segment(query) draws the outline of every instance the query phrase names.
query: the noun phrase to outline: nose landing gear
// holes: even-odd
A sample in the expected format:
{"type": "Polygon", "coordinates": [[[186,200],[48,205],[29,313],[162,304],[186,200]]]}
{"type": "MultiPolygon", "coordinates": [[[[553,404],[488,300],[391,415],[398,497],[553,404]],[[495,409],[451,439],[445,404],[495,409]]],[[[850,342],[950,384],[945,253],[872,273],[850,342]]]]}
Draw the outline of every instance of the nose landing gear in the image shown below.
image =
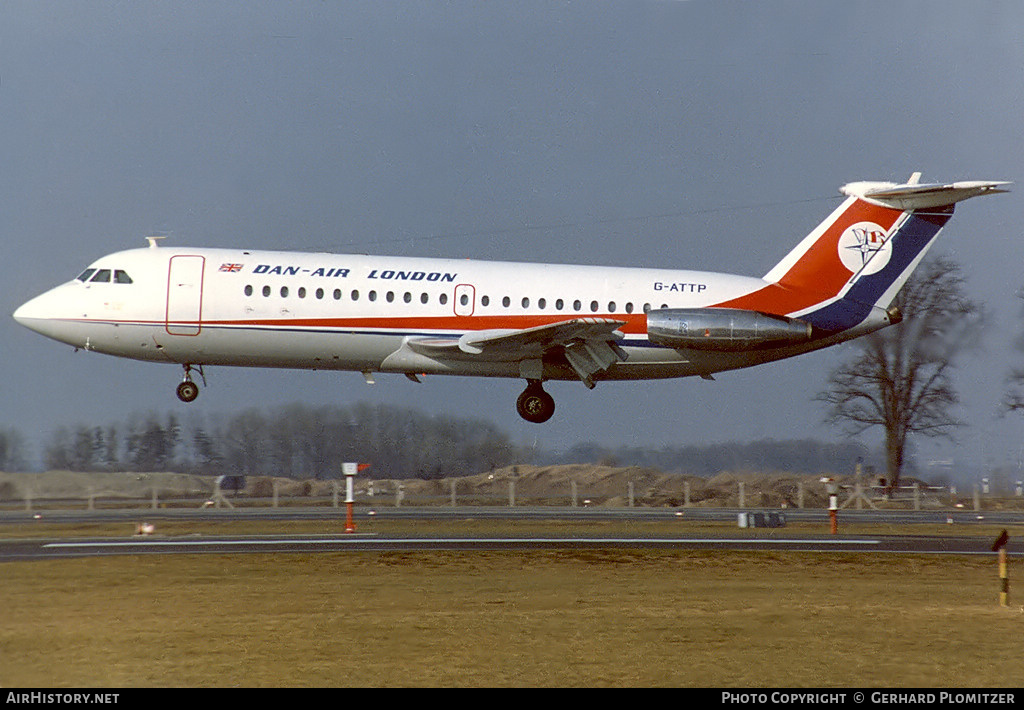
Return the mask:
{"type": "Polygon", "coordinates": [[[543,423],[550,419],[556,407],[553,399],[543,388],[540,380],[529,380],[526,388],[519,397],[516,404],[518,412],[523,419],[533,423],[543,423]]]}
{"type": "MultiPolygon", "coordinates": [[[[195,400],[199,394],[199,386],[193,382],[191,373],[194,367],[189,364],[184,364],[184,377],[182,382],[177,386],[176,395],[182,402],[189,403],[195,400]]],[[[206,383],[205,376],[202,369],[202,365],[195,368],[199,373],[205,385],[206,383]]]]}

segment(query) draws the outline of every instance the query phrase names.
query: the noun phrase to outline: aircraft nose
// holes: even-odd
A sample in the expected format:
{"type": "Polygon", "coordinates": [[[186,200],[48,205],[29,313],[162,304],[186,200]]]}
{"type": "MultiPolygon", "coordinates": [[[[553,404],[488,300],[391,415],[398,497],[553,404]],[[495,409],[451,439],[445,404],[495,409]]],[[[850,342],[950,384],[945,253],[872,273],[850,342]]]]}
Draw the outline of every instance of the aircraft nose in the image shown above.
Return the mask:
{"type": "Polygon", "coordinates": [[[37,320],[41,317],[39,312],[38,301],[38,297],[23,304],[14,311],[13,316],[14,320],[20,324],[27,327],[32,328],[32,321],[37,320]]]}
{"type": "Polygon", "coordinates": [[[31,330],[51,337],[55,337],[52,332],[55,320],[58,316],[53,291],[49,291],[30,300],[18,307],[12,315],[15,321],[31,330]]]}

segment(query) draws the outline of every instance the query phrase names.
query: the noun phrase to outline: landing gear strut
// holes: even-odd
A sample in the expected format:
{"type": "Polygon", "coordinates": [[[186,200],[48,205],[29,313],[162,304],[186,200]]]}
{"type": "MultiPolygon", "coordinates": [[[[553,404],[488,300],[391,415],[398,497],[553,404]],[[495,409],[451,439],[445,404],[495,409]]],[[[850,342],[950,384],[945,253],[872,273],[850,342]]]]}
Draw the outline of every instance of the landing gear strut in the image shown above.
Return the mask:
{"type": "MultiPolygon", "coordinates": [[[[194,366],[188,364],[183,365],[185,374],[183,380],[177,387],[176,392],[177,397],[183,402],[188,403],[193,401],[199,396],[199,387],[193,382],[191,373],[194,366]]],[[[202,370],[202,365],[196,368],[199,372],[205,384],[205,376],[202,370]]]]}
{"type": "Polygon", "coordinates": [[[553,398],[544,390],[540,381],[536,380],[529,380],[526,388],[517,399],[517,410],[521,417],[532,423],[543,423],[550,419],[554,412],[555,406],[553,398]]]}

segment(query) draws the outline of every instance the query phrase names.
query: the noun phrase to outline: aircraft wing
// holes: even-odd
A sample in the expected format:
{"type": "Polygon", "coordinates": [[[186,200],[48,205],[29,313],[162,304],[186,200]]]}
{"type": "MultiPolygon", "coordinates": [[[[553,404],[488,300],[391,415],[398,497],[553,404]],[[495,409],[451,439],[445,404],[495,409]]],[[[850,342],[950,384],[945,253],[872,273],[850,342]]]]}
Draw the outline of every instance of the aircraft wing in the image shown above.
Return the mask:
{"type": "Polygon", "coordinates": [[[626,354],[616,343],[624,337],[617,329],[625,322],[604,318],[579,318],[525,329],[503,329],[469,332],[458,338],[421,338],[408,341],[408,347],[414,351],[432,357],[447,359],[475,359],[508,362],[539,360],[551,351],[562,350],[569,364],[588,387],[593,387],[592,375],[628,358],[626,354]]]}

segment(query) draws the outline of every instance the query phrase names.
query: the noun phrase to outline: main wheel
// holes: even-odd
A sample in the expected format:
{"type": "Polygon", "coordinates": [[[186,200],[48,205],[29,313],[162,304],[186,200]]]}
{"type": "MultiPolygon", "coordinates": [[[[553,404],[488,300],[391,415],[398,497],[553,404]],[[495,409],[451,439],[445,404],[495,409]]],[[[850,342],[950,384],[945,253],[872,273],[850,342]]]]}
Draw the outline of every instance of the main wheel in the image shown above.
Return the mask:
{"type": "Polygon", "coordinates": [[[176,391],[177,397],[183,402],[189,403],[195,400],[199,394],[199,388],[194,382],[187,380],[179,384],[176,391]]]}
{"type": "Polygon", "coordinates": [[[532,423],[543,423],[550,419],[554,412],[555,406],[553,398],[538,385],[530,385],[517,399],[517,410],[521,417],[532,423]]]}

